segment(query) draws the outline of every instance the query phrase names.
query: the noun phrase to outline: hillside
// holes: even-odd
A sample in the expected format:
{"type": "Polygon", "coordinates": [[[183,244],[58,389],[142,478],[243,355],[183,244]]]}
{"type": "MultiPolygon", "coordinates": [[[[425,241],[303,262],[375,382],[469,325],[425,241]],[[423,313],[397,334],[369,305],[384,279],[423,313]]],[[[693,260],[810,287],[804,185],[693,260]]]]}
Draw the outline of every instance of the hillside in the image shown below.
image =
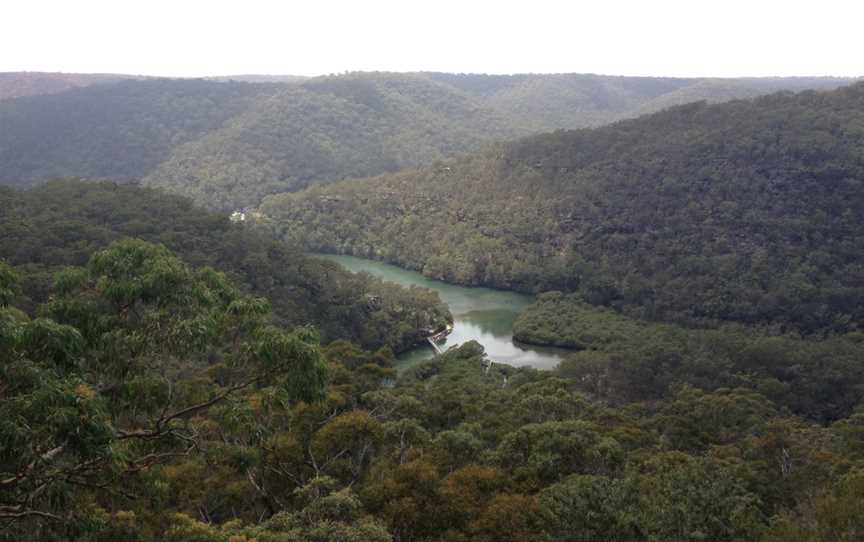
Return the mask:
{"type": "Polygon", "coordinates": [[[177,146],[201,137],[249,107],[257,99],[272,94],[278,86],[184,80],[155,79],[140,81],[125,81],[70,90],[59,94],[21,98],[0,103],[0,173],[0,184],[25,185],[49,179],[71,176],[122,181],[139,180],[168,158],[177,146]]]}
{"type": "Polygon", "coordinates": [[[450,88],[419,77],[404,75],[371,74],[340,78],[323,78],[291,86],[233,119],[222,128],[176,149],[171,158],[144,179],[144,183],[184,194],[212,208],[228,209],[258,204],[265,195],[298,190],[315,183],[388,172],[429,163],[460,152],[479,149],[483,143],[491,140],[512,138],[520,132],[505,119],[479,107],[469,99],[450,88]]]}
{"type": "Polygon", "coordinates": [[[134,78],[134,76],[111,74],[88,74],[37,72],[0,72],[0,101],[14,98],[59,93],[71,89],[106,83],[114,82],[134,78]]]}
{"type": "Polygon", "coordinates": [[[233,81],[255,83],[296,83],[311,79],[307,76],[289,75],[250,74],[234,74],[236,75],[214,76],[208,76],[203,79],[214,81],[228,82],[233,81]]]}
{"type": "MultiPolygon", "coordinates": [[[[193,197],[199,203],[220,210],[257,205],[265,195],[302,189],[310,185],[384,173],[428,164],[465,152],[476,151],[488,143],[555,129],[599,125],[684,102],[702,99],[717,101],[762,94],[776,89],[823,88],[849,83],[847,79],[799,78],[732,80],[615,77],[577,74],[500,76],[421,73],[417,74],[355,73],[314,78],[245,75],[204,80],[160,79],[129,80],[69,89],[55,94],[10,99],[0,102],[0,184],[27,186],[58,177],[139,181],[193,197]]],[[[89,76],[71,77],[75,84],[95,81],[89,76]]],[[[19,73],[16,85],[25,85],[19,73]]]]}
{"type": "Polygon", "coordinates": [[[851,83],[849,79],[825,77],[777,77],[732,79],[710,78],[689,78],[633,77],[586,74],[541,74],[495,75],[428,73],[428,77],[459,89],[475,98],[483,105],[538,132],[599,126],[674,106],[697,101],[720,102],[740,98],[749,98],[782,90],[831,89],[851,83]]]}
{"type": "Polygon", "coordinates": [[[449,314],[434,293],[420,289],[403,289],[368,276],[351,274],[328,262],[304,256],[298,248],[274,241],[265,234],[231,223],[226,217],[202,210],[184,198],[137,186],[75,181],[56,181],[27,191],[0,188],[0,260],[9,264],[20,273],[22,290],[17,305],[34,313],[37,304],[48,301],[54,273],[65,266],[83,266],[92,255],[112,242],[126,238],[136,238],[165,245],[187,264],[195,267],[210,266],[226,273],[244,290],[269,299],[278,322],[289,327],[311,324],[318,328],[325,342],[346,338],[368,349],[387,347],[399,352],[424,339],[428,327],[443,326],[449,314]]]}
{"type": "Polygon", "coordinates": [[[787,93],[717,105],[693,104],[601,128],[541,135],[420,170],[343,183],[268,198],[261,207],[280,236],[305,243],[314,250],[346,253],[386,260],[451,282],[535,291],[555,289],[580,292],[591,304],[611,306],[632,316],[702,325],[733,321],[807,333],[854,330],[864,325],[864,275],[862,271],[864,188],[864,83],[830,92],[787,93]]]}

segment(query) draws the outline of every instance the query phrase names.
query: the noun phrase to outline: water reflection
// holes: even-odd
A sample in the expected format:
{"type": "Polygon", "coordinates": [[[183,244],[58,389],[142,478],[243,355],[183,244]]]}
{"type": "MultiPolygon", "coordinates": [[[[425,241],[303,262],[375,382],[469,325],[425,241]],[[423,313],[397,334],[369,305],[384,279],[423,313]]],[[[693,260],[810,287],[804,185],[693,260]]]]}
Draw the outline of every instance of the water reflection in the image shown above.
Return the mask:
{"type": "MultiPolygon", "coordinates": [[[[348,256],[320,255],[320,257],[336,262],[352,272],[364,271],[381,278],[404,286],[417,285],[435,290],[449,307],[454,317],[454,329],[443,345],[444,349],[473,339],[483,345],[490,359],[497,362],[518,366],[528,365],[541,369],[553,369],[567,353],[564,349],[523,345],[512,341],[512,325],[519,313],[533,301],[532,296],[511,292],[482,288],[467,288],[429,279],[418,273],[370,260],[348,256]]],[[[404,368],[430,358],[435,354],[431,347],[422,347],[399,355],[400,367],[404,368]]]]}

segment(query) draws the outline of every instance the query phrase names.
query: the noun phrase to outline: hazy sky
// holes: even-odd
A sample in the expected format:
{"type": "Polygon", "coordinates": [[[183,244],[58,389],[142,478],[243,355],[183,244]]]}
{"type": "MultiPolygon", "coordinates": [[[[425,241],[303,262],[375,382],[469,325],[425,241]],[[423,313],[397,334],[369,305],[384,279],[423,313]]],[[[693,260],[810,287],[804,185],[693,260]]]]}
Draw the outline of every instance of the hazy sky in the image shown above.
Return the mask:
{"type": "Polygon", "coordinates": [[[358,70],[479,72],[492,73],[545,72],[583,72],[631,75],[710,76],[806,75],[864,75],[864,0],[688,0],[589,0],[455,1],[447,0],[261,1],[137,0],[0,0],[0,71],[116,72],[153,75],[186,76],[259,73],[312,75],[358,70]]]}

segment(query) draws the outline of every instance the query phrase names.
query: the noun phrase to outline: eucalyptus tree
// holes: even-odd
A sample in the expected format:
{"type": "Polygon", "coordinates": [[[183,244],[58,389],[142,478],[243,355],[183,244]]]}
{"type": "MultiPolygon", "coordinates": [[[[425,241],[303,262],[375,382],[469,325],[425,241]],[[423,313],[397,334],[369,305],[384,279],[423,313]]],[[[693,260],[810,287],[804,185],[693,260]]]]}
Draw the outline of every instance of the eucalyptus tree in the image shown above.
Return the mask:
{"type": "Polygon", "coordinates": [[[57,274],[52,299],[40,308],[39,317],[33,319],[6,305],[14,292],[14,274],[0,268],[0,395],[0,523],[11,534],[27,528],[26,519],[36,521],[42,537],[48,539],[52,531],[75,537],[95,509],[116,507],[135,500],[136,478],[159,464],[196,454],[203,437],[199,428],[214,407],[242,395],[266,389],[286,403],[323,399],[327,375],[316,332],[305,327],[289,332],[271,324],[269,304],[264,299],[245,295],[222,274],[208,268],[191,269],[162,246],[138,240],[121,240],[94,254],[84,268],[69,268],[57,274]]]}

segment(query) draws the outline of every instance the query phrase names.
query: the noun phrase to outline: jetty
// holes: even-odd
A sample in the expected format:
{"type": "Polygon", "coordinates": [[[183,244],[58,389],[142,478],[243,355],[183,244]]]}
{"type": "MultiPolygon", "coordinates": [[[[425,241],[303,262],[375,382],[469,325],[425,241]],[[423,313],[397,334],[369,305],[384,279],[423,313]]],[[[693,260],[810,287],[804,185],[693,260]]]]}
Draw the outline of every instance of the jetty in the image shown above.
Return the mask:
{"type": "Polygon", "coordinates": [[[433,348],[437,355],[443,354],[444,350],[438,343],[442,341],[452,332],[453,328],[453,324],[447,324],[443,330],[433,333],[427,336],[426,339],[433,348]]]}
{"type": "Polygon", "coordinates": [[[427,340],[431,346],[432,346],[436,353],[440,355],[444,352],[443,350],[432,337],[427,337],[427,340]]]}

